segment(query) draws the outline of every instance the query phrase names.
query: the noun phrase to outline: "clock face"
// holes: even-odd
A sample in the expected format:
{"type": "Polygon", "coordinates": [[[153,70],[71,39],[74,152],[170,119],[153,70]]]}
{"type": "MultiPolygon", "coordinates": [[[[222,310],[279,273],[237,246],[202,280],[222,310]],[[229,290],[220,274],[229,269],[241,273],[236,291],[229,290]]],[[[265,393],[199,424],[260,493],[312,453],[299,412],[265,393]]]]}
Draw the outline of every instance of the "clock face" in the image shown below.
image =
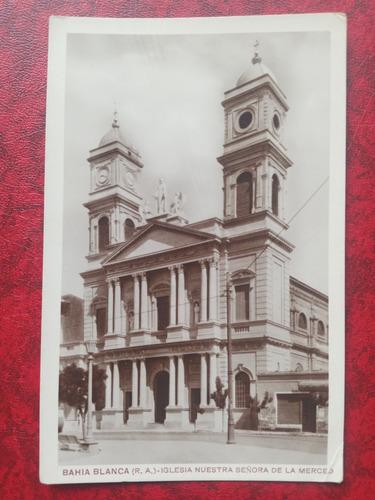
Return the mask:
{"type": "Polygon", "coordinates": [[[108,181],[109,177],[109,172],[107,168],[103,168],[99,170],[97,176],[97,182],[99,185],[103,185],[108,181]]]}
{"type": "Polygon", "coordinates": [[[133,188],[135,184],[135,181],[134,176],[131,171],[127,171],[125,174],[125,183],[131,188],[133,188]]]}

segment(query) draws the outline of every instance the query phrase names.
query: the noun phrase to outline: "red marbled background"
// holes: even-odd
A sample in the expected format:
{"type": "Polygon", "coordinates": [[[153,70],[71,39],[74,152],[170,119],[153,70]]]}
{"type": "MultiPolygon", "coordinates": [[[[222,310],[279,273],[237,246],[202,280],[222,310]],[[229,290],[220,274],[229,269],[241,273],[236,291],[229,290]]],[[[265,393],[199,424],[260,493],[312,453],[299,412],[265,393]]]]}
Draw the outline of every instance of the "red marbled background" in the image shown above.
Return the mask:
{"type": "Polygon", "coordinates": [[[375,453],[374,449],[375,405],[374,377],[375,371],[374,337],[375,257],[375,178],[373,173],[375,150],[374,117],[374,74],[375,66],[374,39],[375,8],[372,0],[242,0],[113,0],[103,3],[96,0],[1,0],[0,5],[0,111],[1,115],[0,142],[0,238],[1,250],[0,289],[1,333],[0,340],[1,366],[1,434],[0,499],[120,498],[133,499],[145,498],[266,499],[348,499],[375,498],[375,453]],[[348,93],[347,172],[346,374],[345,479],[342,484],[221,482],[126,484],[64,486],[47,486],[39,484],[38,473],[39,445],[39,376],[42,279],[44,159],[48,25],[49,15],[117,17],[180,17],[301,13],[344,11],[348,17],[348,93]]]}

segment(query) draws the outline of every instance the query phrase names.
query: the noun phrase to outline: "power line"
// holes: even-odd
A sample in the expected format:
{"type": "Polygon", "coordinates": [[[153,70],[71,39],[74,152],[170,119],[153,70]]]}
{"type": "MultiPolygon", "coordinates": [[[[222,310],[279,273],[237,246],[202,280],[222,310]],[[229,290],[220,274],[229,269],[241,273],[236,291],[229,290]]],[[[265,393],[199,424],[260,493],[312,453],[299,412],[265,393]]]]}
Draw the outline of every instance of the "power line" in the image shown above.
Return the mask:
{"type": "MultiPolygon", "coordinates": [[[[305,207],[313,198],[328,181],[329,180],[329,176],[327,176],[324,180],[319,186],[310,196],[297,211],[289,220],[286,225],[289,226],[290,224],[295,218],[305,207]]],[[[246,269],[249,269],[259,258],[264,252],[265,252],[266,248],[266,246],[255,258],[248,266],[246,269]]],[[[275,237],[279,237],[281,233],[285,230],[284,226],[275,237]]]]}
{"type": "MultiPolygon", "coordinates": [[[[316,195],[320,190],[328,181],[329,177],[327,176],[319,186],[315,190],[296,212],[289,220],[286,225],[288,226],[316,195]]],[[[261,256],[265,252],[266,246],[254,259],[247,267],[248,270],[261,256]]],[[[144,311],[139,311],[139,317],[142,314],[150,314],[155,312],[155,308],[153,309],[148,309],[148,308],[144,311]]],[[[228,293],[226,286],[224,294],[216,295],[210,298],[216,300],[224,296],[228,293]]],[[[128,313],[120,315],[113,315],[113,321],[126,317],[128,313]]],[[[192,305],[195,301],[189,301],[179,304],[183,306],[192,305]]],[[[68,325],[71,327],[79,326],[82,323],[78,322],[68,325]]],[[[276,237],[280,236],[280,234],[285,230],[285,226],[277,233],[276,237]]],[[[209,302],[210,297],[207,297],[206,301],[209,302]]],[[[229,299],[233,301],[233,297],[229,299]]],[[[178,308],[178,304],[176,304],[176,308],[178,308]]],[[[91,318],[95,317],[94,314],[91,318]]],[[[65,315],[61,315],[62,317],[65,315]]]]}

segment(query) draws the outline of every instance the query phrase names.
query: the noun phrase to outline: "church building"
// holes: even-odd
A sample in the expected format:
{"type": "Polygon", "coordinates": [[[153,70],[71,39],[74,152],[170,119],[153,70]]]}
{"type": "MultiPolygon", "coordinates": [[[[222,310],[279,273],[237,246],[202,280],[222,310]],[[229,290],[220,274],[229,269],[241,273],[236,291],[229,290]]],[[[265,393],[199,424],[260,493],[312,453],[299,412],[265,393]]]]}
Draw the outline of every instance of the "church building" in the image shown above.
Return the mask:
{"type": "Polygon", "coordinates": [[[274,76],[256,51],[249,68],[239,78],[234,88],[226,92],[223,101],[225,138],[222,156],[218,157],[218,168],[222,168],[223,190],[216,195],[223,198],[222,217],[189,223],[184,214],[185,197],[183,192],[168,193],[167,179],[160,178],[152,203],[142,199],[141,186],[147,176],[147,167],[122,130],[115,116],[111,129],[89,155],[91,181],[87,203],[89,230],[87,268],[81,275],[84,281],[84,297],[81,306],[68,295],[63,300],[64,331],[61,347],[61,366],[84,359],[83,343],[94,338],[96,342],[95,363],[106,370],[105,407],[94,412],[97,429],[146,429],[161,425],[173,429],[196,429],[221,430],[222,413],[211,396],[216,390],[217,377],[228,388],[227,315],[227,293],[230,297],[233,380],[233,411],[236,428],[327,432],[328,370],[328,296],[291,277],[289,269],[294,247],[288,240],[285,201],[288,170],[292,164],[286,152],[283,135],[287,123],[288,103],[274,76]],[[73,340],[66,315],[80,308],[83,329],[73,340]]]}

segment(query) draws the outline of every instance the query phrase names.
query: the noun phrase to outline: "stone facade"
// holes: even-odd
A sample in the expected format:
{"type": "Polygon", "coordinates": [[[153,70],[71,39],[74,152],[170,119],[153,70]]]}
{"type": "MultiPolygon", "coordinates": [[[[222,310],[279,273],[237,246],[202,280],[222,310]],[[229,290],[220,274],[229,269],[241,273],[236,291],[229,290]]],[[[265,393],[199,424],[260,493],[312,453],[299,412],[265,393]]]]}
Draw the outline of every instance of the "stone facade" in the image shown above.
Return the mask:
{"type": "MultiPolygon", "coordinates": [[[[159,423],[171,428],[222,430],[223,414],[210,396],[216,389],[216,377],[228,386],[227,351],[227,294],[230,294],[233,360],[234,416],[237,427],[324,432],[328,412],[317,394],[328,393],[328,300],[326,296],[291,277],[289,267],[293,246],[285,237],[287,227],[284,208],[287,171],[291,164],[282,141],[288,108],[285,97],[272,76],[256,53],[251,67],[239,80],[235,88],[227,92],[223,104],[225,116],[225,141],[223,154],[218,160],[222,167],[224,192],[223,219],[215,218],[189,224],[182,211],[183,193],[177,193],[170,207],[165,206],[164,181],[160,178],[157,193],[157,214],[153,215],[140,196],[141,177],[148,176],[138,154],[122,135],[116,120],[97,148],[90,152],[91,188],[86,206],[89,217],[89,242],[88,267],[84,272],[83,341],[94,339],[96,343],[95,363],[106,369],[106,404],[102,412],[96,412],[97,426],[103,428],[147,428],[159,423]]],[[[62,360],[67,356],[66,345],[62,343],[62,360]]]]}

